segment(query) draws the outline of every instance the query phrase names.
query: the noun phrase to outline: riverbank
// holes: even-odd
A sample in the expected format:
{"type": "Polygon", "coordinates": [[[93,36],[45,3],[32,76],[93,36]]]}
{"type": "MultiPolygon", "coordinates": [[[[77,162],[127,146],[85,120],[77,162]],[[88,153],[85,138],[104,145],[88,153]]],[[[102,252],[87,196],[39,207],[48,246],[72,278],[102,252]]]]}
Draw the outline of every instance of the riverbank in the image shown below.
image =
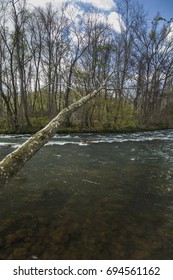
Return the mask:
{"type": "MultiPolygon", "coordinates": [[[[172,129],[173,127],[163,126],[146,126],[142,127],[124,127],[116,129],[105,128],[103,129],[92,128],[88,129],[88,128],[83,129],[85,128],[69,127],[63,127],[58,130],[57,133],[101,133],[127,133],[151,131],[156,131],[163,130],[172,129]]],[[[1,129],[0,127],[0,134],[32,134],[36,133],[44,127],[32,127],[24,126],[16,129],[9,129],[11,128],[5,129],[1,129]]]]}

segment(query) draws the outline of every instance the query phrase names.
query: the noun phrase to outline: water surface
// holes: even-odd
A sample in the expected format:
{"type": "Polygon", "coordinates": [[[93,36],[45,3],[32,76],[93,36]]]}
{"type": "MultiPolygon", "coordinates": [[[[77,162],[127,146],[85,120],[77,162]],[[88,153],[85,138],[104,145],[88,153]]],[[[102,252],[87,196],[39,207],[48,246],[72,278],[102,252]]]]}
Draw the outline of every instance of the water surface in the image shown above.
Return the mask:
{"type": "MultiPolygon", "coordinates": [[[[1,192],[0,199],[0,259],[7,259],[173,259],[173,130],[126,134],[58,134],[33,157],[1,192]]],[[[20,145],[27,139],[30,135],[0,135],[0,159],[20,145]]]]}

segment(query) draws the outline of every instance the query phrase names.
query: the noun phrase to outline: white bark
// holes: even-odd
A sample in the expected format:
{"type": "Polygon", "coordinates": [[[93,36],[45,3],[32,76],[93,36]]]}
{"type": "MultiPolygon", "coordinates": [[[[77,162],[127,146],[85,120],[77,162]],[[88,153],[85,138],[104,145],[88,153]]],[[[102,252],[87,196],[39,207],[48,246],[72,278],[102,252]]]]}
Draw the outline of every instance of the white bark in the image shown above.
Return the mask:
{"type": "Polygon", "coordinates": [[[98,92],[104,87],[102,86],[101,85],[98,89],[93,91],[93,92],[82,98],[68,107],[64,109],[46,126],[41,130],[35,134],[24,143],[17,149],[5,157],[0,163],[0,187],[3,187],[21,168],[37,151],[53,137],[58,130],[58,129],[66,120],[70,115],[81,107],[91,99],[95,97],[98,92]]]}

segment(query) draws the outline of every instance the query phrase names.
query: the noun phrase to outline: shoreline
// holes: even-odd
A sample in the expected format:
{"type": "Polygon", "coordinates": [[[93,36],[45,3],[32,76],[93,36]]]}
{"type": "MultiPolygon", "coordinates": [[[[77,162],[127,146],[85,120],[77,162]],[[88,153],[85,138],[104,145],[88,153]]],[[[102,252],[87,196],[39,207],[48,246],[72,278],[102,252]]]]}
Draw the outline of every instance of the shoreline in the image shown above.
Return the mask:
{"type": "MultiPolygon", "coordinates": [[[[84,133],[98,133],[102,134],[111,133],[118,133],[116,134],[123,133],[131,133],[157,131],[173,129],[173,127],[146,127],[144,128],[140,127],[138,128],[130,128],[112,129],[88,129],[70,128],[62,128],[57,131],[57,133],[62,134],[67,134],[72,133],[70,134],[77,133],[81,134],[84,133]]],[[[29,128],[27,126],[27,130],[26,128],[20,128],[16,130],[1,130],[0,128],[0,135],[5,135],[12,134],[10,135],[26,134],[30,134],[32,135],[40,131],[40,130],[44,127],[40,128],[33,127],[29,128]]]]}

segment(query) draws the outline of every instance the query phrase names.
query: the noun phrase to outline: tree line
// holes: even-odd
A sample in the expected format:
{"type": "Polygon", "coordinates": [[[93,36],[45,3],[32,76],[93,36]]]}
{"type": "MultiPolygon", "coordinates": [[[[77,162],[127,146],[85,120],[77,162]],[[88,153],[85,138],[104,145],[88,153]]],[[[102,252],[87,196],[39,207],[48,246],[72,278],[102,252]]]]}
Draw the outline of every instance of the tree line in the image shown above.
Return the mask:
{"type": "Polygon", "coordinates": [[[66,126],[78,127],[80,129],[113,129],[160,126],[169,127],[173,124],[173,34],[171,22],[159,21],[159,13],[150,21],[144,9],[139,3],[129,0],[124,0],[117,3],[118,22],[119,30],[110,25],[106,17],[104,19],[96,9],[89,12],[80,12],[75,16],[76,11],[71,8],[68,1],[60,7],[56,7],[49,3],[43,7],[29,7],[26,0],[1,0],[0,15],[0,127],[16,131],[22,127],[31,128],[43,126],[66,107],[98,88],[102,81],[107,81],[97,96],[66,120],[66,126]]]}

